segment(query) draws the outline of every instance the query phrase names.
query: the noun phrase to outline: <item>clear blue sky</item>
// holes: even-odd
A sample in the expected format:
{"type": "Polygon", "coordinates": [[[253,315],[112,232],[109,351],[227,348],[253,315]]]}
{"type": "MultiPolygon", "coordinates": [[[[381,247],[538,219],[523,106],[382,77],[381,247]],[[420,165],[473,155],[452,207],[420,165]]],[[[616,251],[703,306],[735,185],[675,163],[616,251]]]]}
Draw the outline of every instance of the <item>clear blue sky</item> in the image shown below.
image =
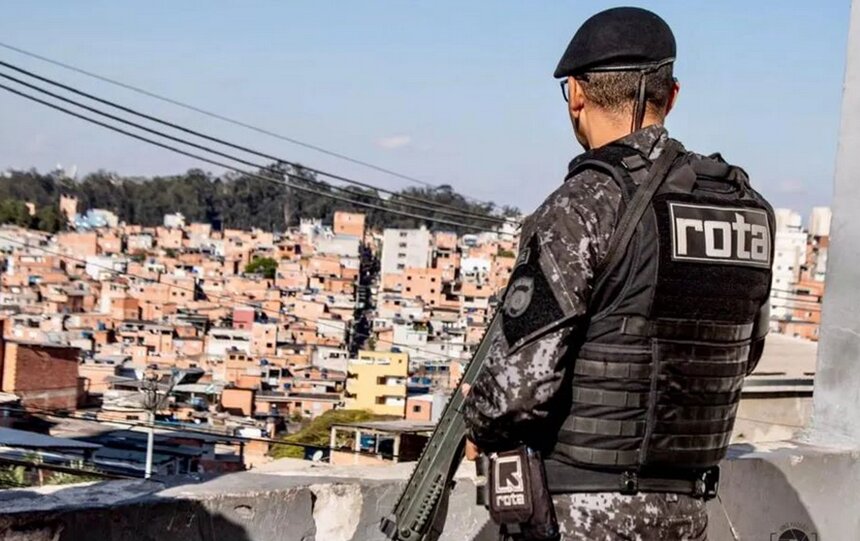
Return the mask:
{"type": "MultiPolygon", "coordinates": [[[[577,26],[595,11],[621,4],[605,2],[443,1],[412,2],[392,1],[339,2],[213,1],[201,2],[23,1],[5,3],[0,29],[2,41],[295,137],[437,183],[448,183],[468,195],[531,210],[561,182],[567,161],[578,152],[556,81],[550,74],[577,26]]],[[[850,1],[673,1],[635,3],[659,12],[675,30],[679,51],[676,72],[682,84],[680,102],[667,123],[672,134],[700,153],[719,152],[748,171],[755,185],[778,206],[790,206],[806,214],[810,206],[830,202],[850,1]]],[[[168,174],[198,166],[191,160],[127,140],[0,91],[0,169],[78,165],[81,173],[103,168],[125,174],[168,174]]],[[[1,49],[0,58],[38,71],[90,91],[304,163],[394,188],[408,183],[151,100],[1,49]]]]}

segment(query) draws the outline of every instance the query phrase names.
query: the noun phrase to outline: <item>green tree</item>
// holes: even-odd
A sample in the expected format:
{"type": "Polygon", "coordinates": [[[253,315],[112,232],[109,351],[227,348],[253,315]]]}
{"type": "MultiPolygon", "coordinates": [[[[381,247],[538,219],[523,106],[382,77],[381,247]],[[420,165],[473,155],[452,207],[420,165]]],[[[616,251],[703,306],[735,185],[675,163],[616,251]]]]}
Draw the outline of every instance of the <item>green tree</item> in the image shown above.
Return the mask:
{"type": "MultiPolygon", "coordinates": [[[[367,215],[367,223],[370,228],[415,227],[425,225],[431,229],[467,233],[472,229],[438,223],[433,219],[453,221],[489,228],[494,222],[470,216],[450,216],[429,210],[421,210],[405,205],[408,201],[396,194],[382,204],[377,190],[354,187],[345,188],[345,193],[318,179],[316,175],[300,166],[274,164],[257,171],[256,175],[232,173],[218,177],[199,169],[192,169],[178,175],[157,177],[125,177],[106,171],[93,172],[78,181],[51,174],[41,174],[35,170],[10,172],[0,180],[0,223],[9,223],[55,231],[63,225],[53,215],[62,194],[78,197],[80,213],[92,208],[102,208],[115,212],[122,221],[145,226],[161,225],[164,214],[180,212],[191,222],[211,223],[218,220],[227,228],[249,229],[255,227],[270,231],[278,231],[298,224],[301,218],[316,218],[330,224],[336,210],[363,212],[367,215]],[[428,219],[406,217],[326,197],[319,193],[336,195],[401,211],[426,215],[428,219]],[[32,202],[40,210],[36,217],[29,216],[24,202],[32,202]],[[287,180],[293,185],[310,188],[319,194],[288,187],[287,180]]],[[[401,191],[400,195],[417,197],[473,214],[498,217],[497,210],[493,204],[471,202],[448,185],[435,188],[409,188],[401,191]]],[[[508,216],[519,214],[514,207],[502,207],[501,212],[508,216]]]]}
{"type": "Polygon", "coordinates": [[[28,209],[24,201],[11,199],[7,199],[0,202],[0,223],[16,225],[26,227],[30,225],[31,219],[28,209]]]}
{"type": "MultiPolygon", "coordinates": [[[[330,436],[331,426],[335,424],[345,424],[366,421],[386,419],[388,417],[376,415],[369,411],[363,410],[336,409],[328,411],[313,420],[304,428],[294,434],[283,437],[283,441],[291,443],[299,443],[324,448],[328,448],[330,444],[330,436]]],[[[273,445],[269,453],[273,458],[304,458],[304,450],[302,446],[289,445],[273,445]]],[[[347,442],[337,442],[338,447],[347,442]]]]}
{"type": "Polygon", "coordinates": [[[61,229],[63,222],[59,209],[56,205],[49,205],[40,208],[37,212],[32,221],[32,226],[45,232],[55,233],[61,229]]]}
{"type": "Polygon", "coordinates": [[[274,279],[276,271],[278,267],[278,262],[272,258],[264,257],[256,257],[245,267],[245,272],[249,274],[260,274],[269,279],[274,279]]]}

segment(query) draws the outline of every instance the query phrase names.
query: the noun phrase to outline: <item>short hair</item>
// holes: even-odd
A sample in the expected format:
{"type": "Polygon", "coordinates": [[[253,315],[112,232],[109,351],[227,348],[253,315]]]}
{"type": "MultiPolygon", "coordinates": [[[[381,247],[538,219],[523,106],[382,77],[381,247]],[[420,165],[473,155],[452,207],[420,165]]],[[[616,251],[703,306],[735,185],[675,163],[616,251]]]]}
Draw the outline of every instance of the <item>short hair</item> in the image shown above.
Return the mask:
{"type": "MultiPolygon", "coordinates": [[[[640,72],[634,71],[600,71],[590,72],[574,77],[580,83],[587,98],[601,108],[617,113],[632,112],[637,96],[640,72]]],[[[668,103],[674,85],[673,66],[669,64],[645,75],[646,88],[645,95],[646,107],[654,114],[662,116],[668,103]]]]}

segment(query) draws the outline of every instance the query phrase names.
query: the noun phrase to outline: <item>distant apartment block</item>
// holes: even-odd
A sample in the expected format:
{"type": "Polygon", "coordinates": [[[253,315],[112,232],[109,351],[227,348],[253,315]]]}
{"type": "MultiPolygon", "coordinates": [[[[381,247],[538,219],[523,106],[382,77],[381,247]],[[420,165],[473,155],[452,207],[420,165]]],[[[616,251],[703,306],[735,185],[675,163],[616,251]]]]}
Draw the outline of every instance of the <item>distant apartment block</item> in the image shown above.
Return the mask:
{"type": "Polygon", "coordinates": [[[423,269],[428,267],[430,262],[431,234],[425,227],[421,229],[386,229],[383,233],[383,242],[381,264],[381,270],[382,274],[391,273],[403,273],[408,269],[423,269]]]}

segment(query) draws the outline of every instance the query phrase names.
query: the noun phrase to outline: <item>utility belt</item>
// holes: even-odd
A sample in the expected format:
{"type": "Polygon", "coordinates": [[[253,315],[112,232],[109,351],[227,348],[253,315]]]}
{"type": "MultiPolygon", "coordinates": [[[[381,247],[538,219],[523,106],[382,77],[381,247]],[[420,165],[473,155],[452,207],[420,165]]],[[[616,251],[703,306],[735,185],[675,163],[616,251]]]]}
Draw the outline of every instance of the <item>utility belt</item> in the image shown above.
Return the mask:
{"type": "Polygon", "coordinates": [[[544,465],[548,481],[548,490],[552,494],[605,492],[617,492],[629,495],[645,492],[677,493],[707,500],[716,497],[719,484],[719,466],[680,473],[674,472],[664,474],[655,472],[649,473],[632,471],[612,471],[581,468],[550,459],[545,461],[544,465]]]}

